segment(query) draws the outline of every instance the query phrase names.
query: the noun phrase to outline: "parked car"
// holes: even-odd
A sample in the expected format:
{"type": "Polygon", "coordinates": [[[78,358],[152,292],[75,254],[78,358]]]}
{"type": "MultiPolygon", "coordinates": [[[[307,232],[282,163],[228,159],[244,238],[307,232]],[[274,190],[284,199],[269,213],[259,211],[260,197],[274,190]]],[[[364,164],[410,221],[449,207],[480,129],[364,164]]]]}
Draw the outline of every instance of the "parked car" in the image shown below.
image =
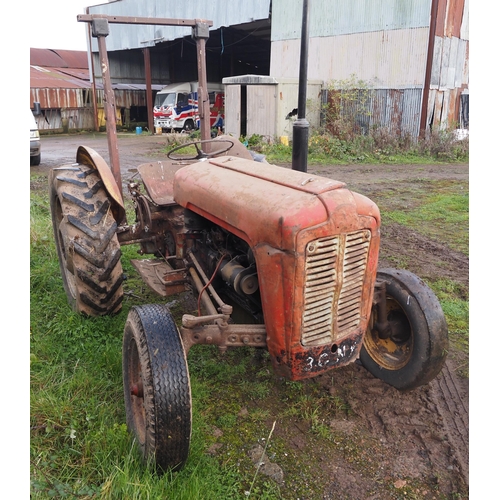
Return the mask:
{"type": "Polygon", "coordinates": [[[38,115],[41,113],[40,104],[38,103],[34,103],[34,108],[32,111],[30,108],[30,118],[29,116],[30,124],[30,165],[39,165],[41,160],[41,145],[39,132],[37,123],[34,115],[38,115]]]}

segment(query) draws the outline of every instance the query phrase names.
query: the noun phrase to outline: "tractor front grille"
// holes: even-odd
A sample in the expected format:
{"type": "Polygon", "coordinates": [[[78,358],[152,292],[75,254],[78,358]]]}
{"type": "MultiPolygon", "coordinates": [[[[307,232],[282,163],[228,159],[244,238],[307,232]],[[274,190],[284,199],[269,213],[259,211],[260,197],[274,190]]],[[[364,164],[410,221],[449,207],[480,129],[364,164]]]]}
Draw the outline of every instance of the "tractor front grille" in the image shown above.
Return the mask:
{"type": "Polygon", "coordinates": [[[307,346],[321,345],[334,342],[348,334],[359,325],[361,313],[362,294],[371,234],[369,230],[363,230],[352,233],[317,239],[309,242],[306,248],[305,267],[304,304],[302,319],[302,345],[307,346]]]}

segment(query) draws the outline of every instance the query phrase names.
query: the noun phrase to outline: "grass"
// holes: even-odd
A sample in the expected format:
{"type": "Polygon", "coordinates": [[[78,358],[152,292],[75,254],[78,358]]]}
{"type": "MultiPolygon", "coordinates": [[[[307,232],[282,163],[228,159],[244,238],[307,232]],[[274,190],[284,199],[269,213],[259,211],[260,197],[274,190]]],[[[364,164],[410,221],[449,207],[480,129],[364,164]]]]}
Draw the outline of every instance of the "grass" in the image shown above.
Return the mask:
{"type": "Polygon", "coordinates": [[[406,197],[412,199],[412,204],[394,209],[384,209],[383,201],[381,204],[382,216],[384,220],[388,219],[415,230],[430,238],[447,243],[451,248],[467,255],[469,254],[469,195],[468,186],[461,182],[440,182],[422,181],[419,187],[406,194],[403,190],[398,193],[399,202],[406,197]]]}
{"type": "MultiPolygon", "coordinates": [[[[399,195],[395,197],[393,192],[377,193],[377,199],[381,212],[382,220],[396,222],[432,239],[448,245],[451,249],[469,255],[469,196],[468,183],[453,181],[437,181],[423,180],[410,188],[398,187],[395,182],[395,189],[399,195]]],[[[469,354],[469,290],[460,284],[444,279],[435,279],[428,283],[436,294],[442,306],[448,325],[450,340],[453,346],[463,353],[469,354]]],[[[399,261],[397,267],[407,267],[404,262],[399,261]]],[[[467,369],[463,373],[468,374],[467,369]]]]}
{"type": "MultiPolygon", "coordinates": [[[[121,339],[127,313],[132,305],[160,300],[148,291],[128,261],[136,256],[135,247],[123,247],[123,266],[127,277],[123,311],[115,317],[83,318],[69,309],[63,289],[52,235],[46,178],[31,176],[30,208],[30,492],[33,499],[65,498],[74,499],[174,499],[187,500],[320,498],[329,473],[315,466],[326,455],[346,461],[376,481],[386,498],[399,498],[377,478],[376,456],[378,443],[365,444],[370,437],[331,430],[331,419],[348,420],[353,414],[348,401],[353,382],[339,386],[334,395],[326,391],[319,381],[292,382],[274,377],[267,353],[249,348],[230,350],[223,357],[214,346],[193,346],[189,355],[193,402],[193,432],[190,456],[184,469],[177,473],[158,476],[150,465],[142,463],[133,441],[126,428],[121,369],[121,339]],[[248,452],[257,444],[265,446],[269,459],[281,465],[287,477],[286,487],[281,487],[262,473],[258,474],[248,452]],[[299,435],[308,445],[297,449],[291,443],[299,435]],[[275,421],[276,430],[268,442],[275,421]]],[[[455,185],[439,186],[439,194],[432,193],[423,184],[417,203],[401,211],[387,203],[385,215],[402,224],[420,228],[425,223],[451,234],[459,228],[464,232],[467,227],[467,195],[455,185]]],[[[442,302],[454,344],[468,352],[468,292],[450,281],[435,281],[432,286],[442,302]]],[[[173,312],[179,320],[183,307],[175,307],[173,312]]],[[[277,154],[284,154],[282,146],[275,146],[277,154]]],[[[183,297],[172,298],[181,305],[183,297]]],[[[408,487],[403,495],[413,494],[408,487]]]]}
{"type": "MultiPolygon", "coordinates": [[[[141,286],[128,261],[135,256],[133,247],[124,247],[123,269],[128,276],[124,309],[117,317],[85,318],[69,309],[62,286],[52,232],[47,195],[43,191],[45,179],[33,177],[30,205],[30,420],[30,458],[31,498],[89,498],[112,499],[152,498],[199,499],[244,498],[244,492],[253,479],[254,467],[250,462],[245,472],[239,470],[234,459],[223,462],[205,452],[213,440],[211,425],[207,424],[206,409],[199,407],[213,396],[214,380],[227,382],[238,373],[243,374],[244,360],[233,365],[212,360],[209,364],[201,352],[197,359],[195,348],[190,369],[199,368],[200,375],[193,377],[193,443],[187,465],[182,471],[173,475],[158,476],[152,468],[143,465],[125,425],[121,368],[121,338],[128,309],[134,304],[154,301],[141,286]]],[[[235,406],[229,404],[216,414],[214,422],[223,429],[234,427],[236,423],[235,406]]],[[[277,486],[259,476],[253,487],[259,498],[280,498],[277,486]]],[[[262,424],[263,417],[252,423],[256,428],[262,424]]]]}

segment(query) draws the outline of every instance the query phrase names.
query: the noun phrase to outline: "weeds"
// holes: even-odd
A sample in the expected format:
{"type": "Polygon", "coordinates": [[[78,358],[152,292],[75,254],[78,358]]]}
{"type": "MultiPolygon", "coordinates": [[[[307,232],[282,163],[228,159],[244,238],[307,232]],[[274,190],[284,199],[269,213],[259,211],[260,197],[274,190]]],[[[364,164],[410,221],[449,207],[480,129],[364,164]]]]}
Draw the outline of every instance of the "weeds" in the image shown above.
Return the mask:
{"type": "MultiPolygon", "coordinates": [[[[318,164],[353,163],[418,163],[431,161],[450,162],[468,162],[469,152],[469,139],[457,140],[454,134],[454,127],[444,130],[435,129],[426,134],[425,138],[415,137],[405,132],[393,132],[388,127],[372,121],[372,113],[374,93],[371,83],[357,79],[355,74],[346,79],[329,81],[326,90],[327,100],[320,108],[321,120],[321,127],[309,130],[309,146],[308,153],[310,162],[318,164]]],[[[285,146],[278,141],[254,134],[240,139],[247,147],[257,152],[265,154],[272,162],[290,162],[293,145],[285,146]]]]}
{"type": "MultiPolygon", "coordinates": [[[[421,140],[405,136],[397,137],[391,134],[387,129],[375,128],[366,135],[353,135],[347,139],[342,138],[316,130],[310,130],[308,156],[311,164],[387,163],[412,164],[435,162],[467,162],[469,157],[469,142],[467,138],[460,141],[455,140],[452,130],[433,133],[425,139],[421,140]]],[[[267,161],[277,163],[291,162],[293,144],[286,145],[263,138],[259,141],[255,135],[251,138],[241,137],[241,142],[248,144],[248,148],[256,152],[266,155],[267,161]]]]}

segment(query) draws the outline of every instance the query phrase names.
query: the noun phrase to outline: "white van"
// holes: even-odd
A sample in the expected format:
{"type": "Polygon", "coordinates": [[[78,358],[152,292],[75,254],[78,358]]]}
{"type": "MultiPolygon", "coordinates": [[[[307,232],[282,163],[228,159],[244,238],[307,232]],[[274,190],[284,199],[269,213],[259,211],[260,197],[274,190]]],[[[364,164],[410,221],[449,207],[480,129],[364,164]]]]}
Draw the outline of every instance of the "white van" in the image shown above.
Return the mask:
{"type": "Polygon", "coordinates": [[[34,103],[34,108],[33,112],[30,108],[30,115],[29,119],[30,127],[30,165],[39,165],[41,160],[41,148],[40,137],[37,123],[34,115],[40,114],[40,103],[34,103]]]}

